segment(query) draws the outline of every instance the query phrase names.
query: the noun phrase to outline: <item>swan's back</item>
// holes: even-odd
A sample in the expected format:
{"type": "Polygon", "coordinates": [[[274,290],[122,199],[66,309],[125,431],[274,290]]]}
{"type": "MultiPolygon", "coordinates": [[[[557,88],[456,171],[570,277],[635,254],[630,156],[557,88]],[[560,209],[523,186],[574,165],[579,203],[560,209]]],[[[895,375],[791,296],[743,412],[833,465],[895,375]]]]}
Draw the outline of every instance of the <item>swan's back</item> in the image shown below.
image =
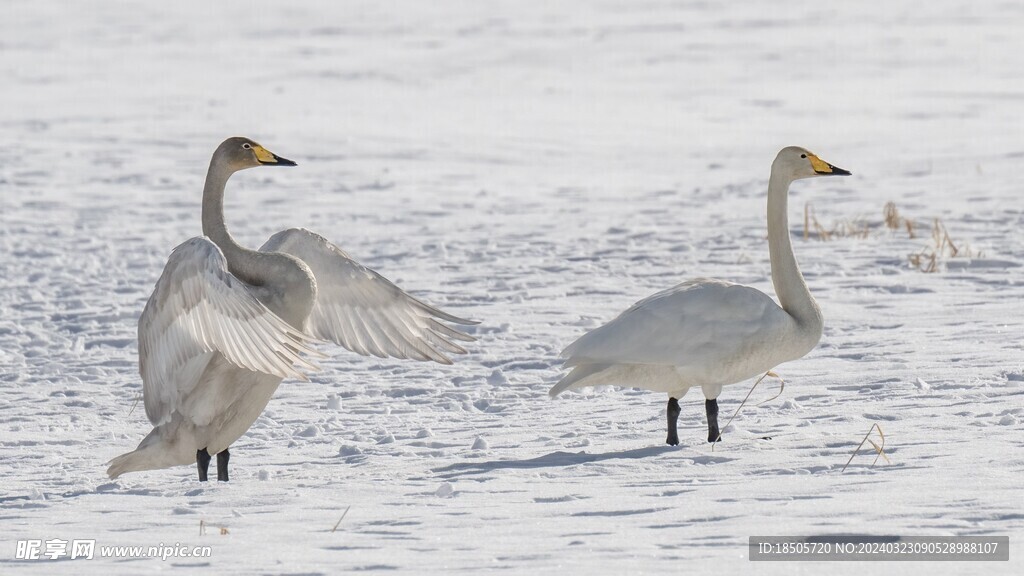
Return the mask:
{"type": "Polygon", "coordinates": [[[712,279],[698,279],[683,283],[640,301],[613,320],[583,336],[562,352],[567,367],[595,364],[656,365],[673,366],[687,385],[721,385],[733,383],[769,369],[779,363],[802,356],[818,341],[804,342],[795,320],[767,295],[750,287],[712,279]]]}

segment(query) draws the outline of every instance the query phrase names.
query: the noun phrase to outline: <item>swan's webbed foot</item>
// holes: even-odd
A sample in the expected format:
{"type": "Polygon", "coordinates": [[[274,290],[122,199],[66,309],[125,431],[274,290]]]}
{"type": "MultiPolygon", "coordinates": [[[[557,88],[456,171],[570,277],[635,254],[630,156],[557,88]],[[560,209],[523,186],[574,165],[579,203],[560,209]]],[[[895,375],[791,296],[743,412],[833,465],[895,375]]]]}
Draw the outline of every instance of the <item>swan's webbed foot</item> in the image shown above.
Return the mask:
{"type": "Polygon", "coordinates": [[[679,440],[677,430],[677,420],[680,413],[681,409],[676,398],[670,397],[668,401],[667,410],[668,432],[666,444],[674,446],[679,445],[679,440]]]}
{"type": "Polygon", "coordinates": [[[199,479],[200,482],[204,482],[208,481],[208,469],[211,459],[211,457],[206,448],[197,451],[196,457],[199,479]]]}
{"type": "Polygon", "coordinates": [[[229,480],[228,473],[228,465],[230,454],[226,447],[224,450],[217,454],[217,463],[218,481],[226,482],[229,480]]]}
{"type": "Polygon", "coordinates": [[[721,436],[718,424],[718,408],[717,399],[707,399],[705,404],[708,427],[708,442],[716,442],[721,441],[721,436]]]}

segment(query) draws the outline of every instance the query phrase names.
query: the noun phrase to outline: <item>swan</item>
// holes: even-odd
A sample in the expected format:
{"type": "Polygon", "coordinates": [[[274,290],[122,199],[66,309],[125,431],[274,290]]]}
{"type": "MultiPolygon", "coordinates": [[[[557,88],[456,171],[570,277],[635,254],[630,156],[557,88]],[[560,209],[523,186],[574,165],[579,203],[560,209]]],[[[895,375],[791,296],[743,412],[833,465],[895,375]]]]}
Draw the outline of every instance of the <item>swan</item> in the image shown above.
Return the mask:
{"type": "Polygon", "coordinates": [[[473,342],[472,337],[439,321],[468,325],[476,324],[436,309],[412,297],[374,271],[357,263],[323,237],[303,229],[287,229],[272,236],[257,252],[240,246],[225,229],[223,198],[226,182],[236,171],[259,166],[296,166],[295,162],[279,157],[249,138],[235,137],[225,140],[212,155],[202,199],[202,237],[191,238],[174,249],[138,321],[139,363],[146,414],[154,427],[135,450],[110,460],[107,472],[112,479],[124,473],[196,463],[200,481],[206,481],[212,453],[217,455],[218,481],[228,481],[229,446],[242,436],[260,415],[283,378],[306,379],[305,372],[318,370],[312,359],[323,356],[313,346],[319,341],[331,341],[359,354],[452,364],[447,354],[467,352],[453,341],[473,342]]]}
{"type": "Polygon", "coordinates": [[[722,280],[701,278],[685,282],[640,301],[611,321],[583,335],[563,351],[564,367],[573,369],[548,392],[553,399],[567,389],[606,384],[625,385],[667,393],[668,445],[678,445],[677,421],[680,410],[678,402],[691,387],[699,386],[704,393],[709,443],[720,440],[717,399],[724,385],[737,383],[772,369],[776,365],[802,357],[816,346],[822,334],[823,317],[804,280],[793,253],[788,226],[787,207],[789,185],[797,179],[852,174],[830,164],[802,147],[785,147],[778,154],[772,164],[767,195],[767,228],[772,280],[781,306],[760,290],[722,280]]]}

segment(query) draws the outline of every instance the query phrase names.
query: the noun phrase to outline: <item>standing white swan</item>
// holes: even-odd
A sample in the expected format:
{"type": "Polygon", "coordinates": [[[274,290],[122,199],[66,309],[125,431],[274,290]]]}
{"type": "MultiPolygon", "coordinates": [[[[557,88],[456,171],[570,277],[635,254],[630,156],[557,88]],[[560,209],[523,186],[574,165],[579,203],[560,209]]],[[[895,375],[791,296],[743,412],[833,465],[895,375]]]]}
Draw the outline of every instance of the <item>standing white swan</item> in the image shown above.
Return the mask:
{"type": "Polygon", "coordinates": [[[224,224],[223,197],[226,182],[235,171],[258,166],[295,166],[294,162],[274,155],[252,140],[236,137],[225,140],[213,154],[203,194],[202,221],[204,237],[192,238],[175,248],[139,320],[139,360],[147,416],[155,427],[134,451],[112,459],[107,472],[112,479],[126,472],[165,468],[197,462],[200,481],[206,481],[211,454],[217,454],[218,480],[228,481],[228,447],[243,435],[259,416],[284,377],[305,378],[302,371],[318,369],[305,358],[320,354],[310,347],[315,339],[330,340],[360,354],[451,363],[446,354],[467,352],[451,340],[472,341],[472,337],[440,323],[438,319],[459,324],[475,324],[432,307],[412,297],[381,276],[353,260],[326,239],[304,229],[279,231],[258,252],[241,247],[229,234],[224,224]]]}
{"type": "Polygon", "coordinates": [[[772,165],[767,196],[768,239],[772,279],[781,307],[765,294],[753,288],[716,279],[696,279],[665,290],[635,304],[612,321],[582,336],[561,353],[571,371],[549,391],[553,398],[567,389],[606,384],[624,385],[668,393],[669,398],[667,410],[668,428],[667,444],[678,445],[677,421],[680,410],[678,402],[691,387],[700,386],[706,398],[709,443],[720,440],[717,399],[724,385],[736,383],[768,371],[779,364],[802,357],[816,346],[822,334],[823,320],[820,308],[812,297],[797,264],[790,241],[787,212],[788,189],[793,180],[828,175],[851,175],[848,171],[830,165],[802,147],[786,147],[779,152],[772,165]]]}

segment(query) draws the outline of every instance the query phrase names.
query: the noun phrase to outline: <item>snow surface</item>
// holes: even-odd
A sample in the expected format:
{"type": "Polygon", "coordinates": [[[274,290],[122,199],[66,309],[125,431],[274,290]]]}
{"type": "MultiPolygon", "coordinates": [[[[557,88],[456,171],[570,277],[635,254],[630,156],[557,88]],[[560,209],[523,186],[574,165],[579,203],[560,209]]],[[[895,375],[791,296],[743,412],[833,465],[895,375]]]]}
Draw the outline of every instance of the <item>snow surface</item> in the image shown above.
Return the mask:
{"type": "MultiPolygon", "coordinates": [[[[209,565],[219,573],[332,574],[358,570],[409,573],[740,573],[1021,573],[1024,530],[1024,194],[1020,184],[1024,147],[1024,4],[1017,2],[751,2],[245,2],[100,3],[11,0],[0,21],[0,573],[137,574],[209,565]],[[310,383],[286,381],[252,429],[232,447],[232,482],[199,484],[189,467],[105,479],[105,461],[134,447],[150,428],[139,400],[135,323],[172,247],[199,232],[200,194],[209,156],[223,137],[251,136],[300,167],[250,170],[228,183],[227,220],[237,239],[254,248],[279,229],[301,225],[323,234],[412,293],[457,314],[482,320],[470,353],[451,367],[357,357],[338,348],[310,383]],[[716,276],[771,290],[763,215],[768,167],[779,147],[804,145],[855,176],[797,183],[791,198],[791,226],[805,275],[827,318],[824,339],[808,357],[777,368],[787,383],[783,396],[764,404],[778,384],[758,389],[713,452],[707,442],[699,393],[684,398],[679,447],[665,447],[664,395],[618,387],[547,398],[562,347],[643,297],[694,276],[716,276]],[[1010,535],[1011,562],[982,565],[939,563],[748,563],[748,535],[1010,535]],[[94,538],[98,545],[210,545],[211,559],[15,560],[15,542],[27,538],[94,538]],[[981,257],[947,259],[933,275],[911,269],[906,256],[927,247],[933,217],[981,257]],[[809,201],[823,224],[860,218],[873,226],[866,238],[803,239],[802,208],[809,201]],[[883,427],[890,465],[864,451],[839,472],[873,422],[883,427]],[[916,239],[880,225],[888,200],[920,225],[916,239]]],[[[728,387],[721,398],[723,423],[747,393],[747,384],[728,387]]]]}

